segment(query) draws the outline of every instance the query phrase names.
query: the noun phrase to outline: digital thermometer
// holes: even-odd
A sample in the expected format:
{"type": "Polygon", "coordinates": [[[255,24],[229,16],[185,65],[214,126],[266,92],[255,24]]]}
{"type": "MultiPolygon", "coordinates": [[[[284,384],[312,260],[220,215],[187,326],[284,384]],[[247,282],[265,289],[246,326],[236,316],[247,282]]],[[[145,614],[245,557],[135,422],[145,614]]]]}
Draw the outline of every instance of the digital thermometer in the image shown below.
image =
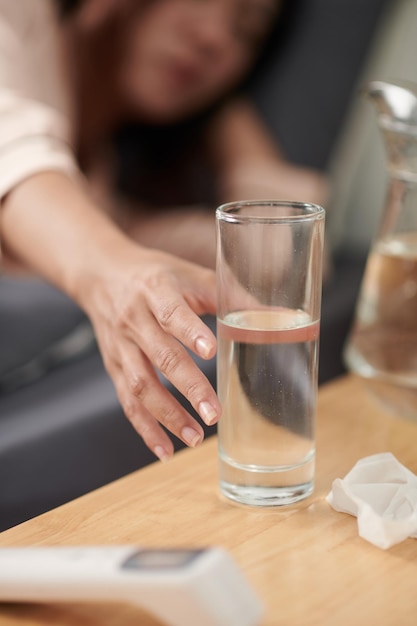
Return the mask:
{"type": "Polygon", "coordinates": [[[0,548],[0,601],[43,602],[70,601],[124,601],[138,605],[169,626],[254,626],[258,624],[263,611],[261,603],[227,552],[219,548],[208,548],[199,550],[181,549],[143,549],[127,546],[0,548]]]}

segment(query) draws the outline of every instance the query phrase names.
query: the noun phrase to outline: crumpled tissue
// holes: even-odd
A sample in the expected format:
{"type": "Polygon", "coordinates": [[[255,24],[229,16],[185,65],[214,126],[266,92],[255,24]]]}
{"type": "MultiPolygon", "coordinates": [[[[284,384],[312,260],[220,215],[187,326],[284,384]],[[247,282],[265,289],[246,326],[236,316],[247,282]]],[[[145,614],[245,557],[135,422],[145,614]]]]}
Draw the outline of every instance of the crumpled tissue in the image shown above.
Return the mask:
{"type": "Polygon", "coordinates": [[[409,537],[417,538],[417,476],[400,463],[392,453],[387,452],[366,457],[358,461],[344,479],[337,478],[332,485],[332,489],[326,498],[327,502],[338,512],[345,512],[357,517],[359,536],[381,548],[386,549],[400,542],[409,537]]]}

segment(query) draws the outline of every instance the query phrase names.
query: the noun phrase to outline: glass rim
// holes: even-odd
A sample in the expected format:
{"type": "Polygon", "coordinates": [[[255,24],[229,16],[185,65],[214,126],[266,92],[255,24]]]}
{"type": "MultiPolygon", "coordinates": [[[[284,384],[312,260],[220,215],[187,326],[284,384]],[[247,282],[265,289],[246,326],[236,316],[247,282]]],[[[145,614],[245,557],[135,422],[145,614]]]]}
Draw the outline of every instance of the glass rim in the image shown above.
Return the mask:
{"type": "Polygon", "coordinates": [[[282,223],[306,221],[312,221],[325,218],[325,210],[321,205],[302,201],[268,200],[262,200],[252,200],[234,201],[222,204],[216,210],[216,217],[225,221],[238,223],[243,222],[274,223],[282,223]],[[298,214],[284,214],[271,216],[251,214],[245,215],[239,214],[237,210],[249,207],[285,207],[304,210],[298,214]]]}

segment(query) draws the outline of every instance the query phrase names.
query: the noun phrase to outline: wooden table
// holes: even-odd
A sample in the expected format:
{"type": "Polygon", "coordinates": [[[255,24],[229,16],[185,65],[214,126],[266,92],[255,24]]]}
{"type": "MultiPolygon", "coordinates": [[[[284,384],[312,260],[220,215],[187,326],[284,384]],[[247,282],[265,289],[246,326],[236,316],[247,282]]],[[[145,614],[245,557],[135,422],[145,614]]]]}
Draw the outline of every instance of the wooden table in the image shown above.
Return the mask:
{"type": "MultiPolygon", "coordinates": [[[[0,546],[131,543],[148,546],[202,546],[218,544],[229,550],[266,604],[267,610],[262,626],[388,625],[403,626],[417,624],[417,540],[408,539],[387,551],[380,550],[358,537],[356,518],[332,510],[324,499],[334,478],[344,476],[360,457],[383,451],[390,451],[413,472],[417,474],[417,423],[386,414],[365,391],[360,381],[347,377],[320,388],[318,409],[317,468],[316,488],[313,496],[297,505],[272,509],[249,508],[233,504],[220,498],[217,483],[216,441],[213,437],[196,450],[184,450],[167,464],[154,464],[46,514],[0,534],[0,546]]],[[[124,605],[57,604],[53,605],[0,605],[0,625],[127,626],[155,626],[157,622],[137,609],[124,605]]]]}

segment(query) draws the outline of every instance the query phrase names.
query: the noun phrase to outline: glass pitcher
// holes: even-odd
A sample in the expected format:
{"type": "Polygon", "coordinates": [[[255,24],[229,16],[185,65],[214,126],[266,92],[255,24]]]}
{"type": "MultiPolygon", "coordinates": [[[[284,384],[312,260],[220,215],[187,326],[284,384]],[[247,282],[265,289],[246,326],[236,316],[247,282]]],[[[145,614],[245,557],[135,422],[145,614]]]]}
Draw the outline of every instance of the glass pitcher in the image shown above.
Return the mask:
{"type": "Polygon", "coordinates": [[[358,299],[354,323],[344,349],[344,359],[348,369],[362,377],[369,388],[386,407],[400,414],[417,419],[417,85],[403,82],[391,83],[373,80],[366,91],[377,109],[379,128],[383,136],[387,155],[388,183],[385,203],[378,232],[371,246],[358,299]]]}

